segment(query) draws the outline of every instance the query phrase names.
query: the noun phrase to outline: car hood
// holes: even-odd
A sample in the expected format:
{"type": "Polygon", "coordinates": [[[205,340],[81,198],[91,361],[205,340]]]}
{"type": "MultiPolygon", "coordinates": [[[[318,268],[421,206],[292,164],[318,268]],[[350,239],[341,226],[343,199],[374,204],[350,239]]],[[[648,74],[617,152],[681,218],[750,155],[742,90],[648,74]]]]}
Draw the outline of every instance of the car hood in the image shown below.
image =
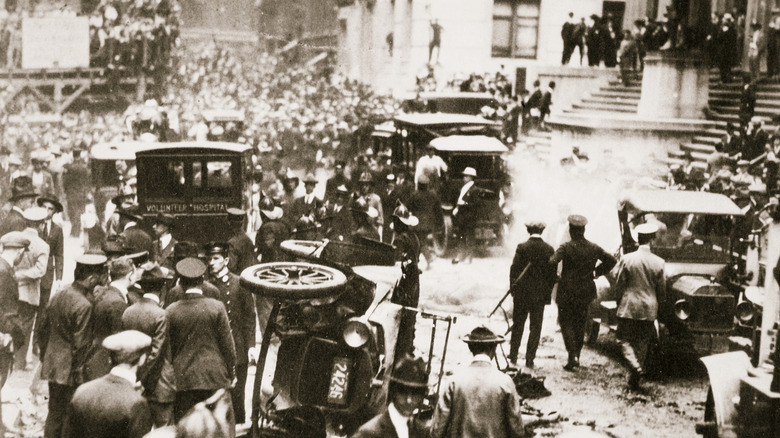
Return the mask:
{"type": "Polygon", "coordinates": [[[693,263],[670,263],[666,262],[664,269],[665,278],[670,278],[685,274],[690,275],[697,275],[716,276],[717,273],[727,265],[725,264],[715,264],[693,263]]]}

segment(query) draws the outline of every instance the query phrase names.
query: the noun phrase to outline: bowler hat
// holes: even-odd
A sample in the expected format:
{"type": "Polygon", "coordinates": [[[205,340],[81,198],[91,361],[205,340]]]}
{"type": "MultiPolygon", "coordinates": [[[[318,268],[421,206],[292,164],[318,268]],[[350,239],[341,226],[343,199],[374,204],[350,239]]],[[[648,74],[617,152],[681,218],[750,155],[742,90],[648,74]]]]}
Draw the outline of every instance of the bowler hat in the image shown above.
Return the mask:
{"type": "Polygon", "coordinates": [[[30,240],[22,232],[16,231],[12,231],[0,237],[0,244],[5,248],[25,248],[29,246],[30,240]]]}
{"type": "Polygon", "coordinates": [[[15,202],[24,198],[37,197],[37,194],[32,186],[32,182],[30,178],[26,176],[20,176],[14,180],[12,188],[12,195],[10,198],[10,202],[15,202]]]}
{"type": "Polygon", "coordinates": [[[407,356],[402,358],[395,364],[390,377],[390,381],[411,388],[427,388],[428,376],[425,363],[422,358],[418,358],[414,359],[407,356]]]}
{"type": "Polygon", "coordinates": [[[42,207],[44,202],[48,202],[52,204],[55,208],[55,212],[63,212],[63,206],[58,199],[56,195],[49,193],[47,193],[40,196],[37,200],[37,205],[42,207]]]}
{"type": "Polygon", "coordinates": [[[303,183],[306,184],[316,184],[319,182],[318,181],[312,173],[307,173],[309,174],[306,174],[303,180],[303,183]]]}
{"type": "Polygon", "coordinates": [[[207,268],[205,264],[200,260],[196,258],[192,257],[188,257],[178,262],[175,267],[177,272],[180,276],[185,278],[196,279],[202,277],[205,273],[207,268]]]}
{"type": "Polygon", "coordinates": [[[172,278],[164,275],[159,267],[153,269],[148,271],[144,271],[141,278],[138,281],[139,286],[143,289],[145,293],[161,291],[167,281],[172,278]]]}
{"type": "Polygon", "coordinates": [[[105,241],[101,247],[106,256],[111,257],[121,256],[127,253],[125,237],[120,234],[115,235],[107,236],[105,241]]]}
{"type": "Polygon", "coordinates": [[[478,326],[472,330],[469,334],[462,337],[461,339],[465,342],[469,344],[474,343],[489,343],[496,344],[505,342],[504,337],[496,334],[488,328],[484,326],[478,326]]]}
{"type": "Polygon", "coordinates": [[[176,220],[175,216],[165,213],[159,213],[155,218],[154,223],[158,224],[162,224],[170,228],[174,227],[176,220]]]}
{"type": "Polygon", "coordinates": [[[175,243],[173,254],[174,260],[181,260],[190,257],[198,258],[199,254],[199,247],[197,243],[189,241],[179,241],[175,243]]]}

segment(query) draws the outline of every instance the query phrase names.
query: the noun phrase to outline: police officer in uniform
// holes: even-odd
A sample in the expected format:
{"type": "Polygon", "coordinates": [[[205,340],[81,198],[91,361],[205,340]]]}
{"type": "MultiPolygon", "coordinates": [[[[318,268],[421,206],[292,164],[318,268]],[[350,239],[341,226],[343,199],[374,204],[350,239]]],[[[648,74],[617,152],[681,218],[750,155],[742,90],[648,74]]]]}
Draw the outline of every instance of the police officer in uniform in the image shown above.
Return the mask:
{"type": "Polygon", "coordinates": [[[617,262],[615,258],[599,246],[587,240],[584,235],[587,219],[580,215],[569,215],[568,220],[571,240],[561,245],[549,260],[556,266],[562,262],[562,269],[558,286],[556,300],[559,310],[559,322],[565,346],[568,353],[568,360],[563,369],[571,371],[580,365],[579,358],[583,343],[588,307],[596,296],[596,287],[593,279],[609,272],[617,262]]]}
{"type": "MultiPolygon", "coordinates": [[[[399,202],[393,213],[392,217],[395,234],[393,241],[395,247],[396,259],[401,261],[402,276],[394,290],[392,302],[403,306],[418,307],[420,292],[420,272],[418,264],[420,253],[420,243],[414,228],[418,223],[418,219],[410,213],[406,206],[399,202]]],[[[413,354],[414,350],[413,342],[415,335],[416,312],[405,308],[402,313],[396,345],[396,352],[394,357],[401,357],[405,354],[413,354]]]]}
{"type": "Polygon", "coordinates": [[[248,355],[249,349],[255,347],[256,321],[255,305],[252,294],[241,286],[239,276],[229,271],[228,266],[230,262],[229,257],[230,250],[227,243],[219,242],[211,242],[205,246],[212,283],[220,290],[223,303],[227,311],[236,351],[236,384],[231,393],[236,422],[240,424],[245,422],[245,390],[248,367],[248,355]]]}

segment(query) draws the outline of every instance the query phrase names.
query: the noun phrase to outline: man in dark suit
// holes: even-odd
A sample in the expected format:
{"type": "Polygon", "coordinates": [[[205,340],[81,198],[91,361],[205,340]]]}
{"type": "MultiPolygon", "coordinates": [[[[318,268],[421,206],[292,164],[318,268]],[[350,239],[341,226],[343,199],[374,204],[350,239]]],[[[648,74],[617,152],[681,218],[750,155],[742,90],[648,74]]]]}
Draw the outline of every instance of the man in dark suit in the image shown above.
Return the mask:
{"type": "Polygon", "coordinates": [[[474,357],[470,365],[454,374],[450,382],[443,392],[434,411],[430,430],[432,438],[461,437],[465,438],[488,437],[506,437],[517,438],[525,436],[520,404],[520,399],[512,379],[506,374],[498,370],[493,362],[497,344],[504,342],[504,338],[495,334],[488,328],[482,326],[476,328],[463,338],[474,357]]]}
{"type": "Polygon", "coordinates": [[[227,213],[228,223],[232,231],[232,235],[228,241],[229,249],[229,260],[228,269],[235,274],[240,275],[242,271],[248,267],[258,263],[255,257],[254,246],[253,242],[247,235],[245,231],[245,225],[246,211],[235,208],[228,208],[227,213]]]}
{"type": "Polygon", "coordinates": [[[518,245],[510,270],[509,278],[511,291],[513,298],[513,322],[508,360],[515,365],[522,337],[526,320],[530,314],[529,328],[530,332],[527,343],[525,362],[527,368],[533,368],[536,354],[540,339],[545,305],[550,303],[552,290],[557,276],[556,267],[549,263],[549,259],[554,253],[554,249],[548,244],[542,240],[541,235],[545,228],[545,224],[541,222],[529,222],[525,225],[530,236],[528,240],[518,245]]]}
{"type": "MultiPolygon", "coordinates": [[[[165,292],[162,297],[162,306],[166,309],[174,303],[184,298],[185,296],[186,286],[179,281],[176,285],[166,291],[165,292]]],[[[205,297],[221,301],[222,297],[221,293],[218,288],[211,283],[205,280],[202,276],[199,280],[199,287],[205,297]]],[[[197,248],[194,253],[178,259],[175,272],[178,280],[181,280],[183,274],[179,270],[178,262],[186,258],[197,258],[197,248]]],[[[177,247],[190,244],[197,245],[192,242],[178,242],[177,247]]]]}
{"type": "Polygon", "coordinates": [[[177,270],[180,274],[180,283],[185,291],[185,296],[167,309],[171,344],[172,361],[175,375],[177,390],[174,403],[174,418],[177,422],[195,404],[208,398],[218,389],[232,387],[235,383],[235,364],[236,360],[235,347],[225,306],[220,301],[205,297],[201,288],[202,280],[207,268],[200,260],[193,258],[185,258],[177,264],[177,270]]]}
{"type": "Polygon", "coordinates": [[[303,216],[314,216],[322,205],[324,203],[314,194],[314,190],[318,182],[314,175],[310,173],[305,176],[303,181],[305,190],[305,195],[294,199],[291,206],[286,210],[284,219],[290,226],[294,226],[299,218],[303,216]]]}
{"type": "Polygon", "coordinates": [[[557,291],[556,300],[559,310],[559,321],[561,332],[568,354],[568,360],[563,369],[570,371],[579,366],[579,358],[583,343],[588,307],[596,296],[596,287],[593,279],[609,272],[617,263],[616,259],[599,246],[587,240],[584,235],[587,219],[579,215],[571,215],[568,219],[571,240],[561,245],[551,257],[550,262],[555,266],[562,262],[562,269],[557,291]]]}
{"type": "Polygon", "coordinates": [[[552,100],[552,93],[555,89],[556,85],[555,81],[549,81],[548,88],[544,91],[540,105],[540,127],[545,130],[549,129],[546,127],[546,120],[549,116],[551,112],[552,100]]]}
{"type": "Polygon", "coordinates": [[[173,425],[173,405],[176,390],[175,379],[171,357],[167,313],[161,307],[160,294],[165,284],[166,278],[148,274],[138,281],[145,292],[142,298],[136,303],[127,308],[122,316],[122,325],[125,330],[137,330],[151,337],[151,347],[146,362],[138,369],[138,377],[143,387],[143,395],[148,401],[154,427],[158,428],[173,425]]]}
{"type": "MultiPolygon", "coordinates": [[[[11,371],[14,359],[13,354],[14,348],[19,348],[24,342],[24,334],[17,313],[18,290],[16,281],[14,277],[14,268],[21,260],[24,252],[31,241],[20,232],[12,232],[0,237],[0,243],[2,250],[0,254],[0,389],[2,389],[11,371]]],[[[0,436],[5,436],[5,424],[0,420],[0,436]]],[[[2,407],[0,403],[0,418],[2,418],[2,407]]]]}
{"type": "Polygon", "coordinates": [[[41,357],[41,378],[49,381],[49,407],[44,432],[44,438],[59,438],[66,408],[77,386],[83,382],[83,367],[92,339],[92,305],[87,298],[96,286],[105,282],[106,274],[106,257],[101,255],[86,254],[76,258],[76,264],[73,283],[54,295],[43,315],[40,343],[41,357]]]}
{"type": "MultiPolygon", "coordinates": [[[[53,214],[63,212],[63,207],[56,196],[52,194],[45,194],[37,199],[37,205],[47,210],[47,218],[45,222],[45,226],[40,236],[49,246],[49,256],[46,274],[42,277],[40,287],[40,308],[44,309],[48,303],[55,283],[59,284],[62,279],[64,258],[63,260],[64,238],[62,228],[52,221],[53,214]]],[[[34,333],[36,337],[39,335],[41,318],[36,318],[34,333]]]]}
{"type": "Polygon", "coordinates": [[[543,93],[540,88],[540,80],[535,80],[533,84],[533,89],[525,105],[529,113],[528,123],[529,121],[529,128],[536,128],[539,126],[540,114],[541,116],[540,109],[542,103],[543,93]]]}
{"type": "Polygon", "coordinates": [[[90,182],[90,172],[85,157],[83,157],[81,149],[73,148],[73,162],[64,165],[63,184],[64,190],[67,202],[67,207],[68,219],[71,224],[71,236],[78,236],[80,229],[79,223],[81,214],[86,206],[91,185],[90,182]]]}
{"type": "Polygon", "coordinates": [[[239,276],[229,271],[229,248],[226,243],[218,242],[211,242],[205,246],[211,280],[221,292],[222,301],[226,308],[236,352],[236,384],[231,393],[236,422],[240,424],[245,422],[245,390],[248,367],[248,350],[256,346],[256,319],[255,304],[252,294],[240,285],[239,276]]]}
{"type": "Polygon", "coordinates": [[[390,377],[388,396],[389,403],[383,411],[363,425],[353,434],[350,438],[396,438],[403,436],[414,438],[427,436],[420,424],[416,422],[413,413],[422,403],[426,395],[428,375],[425,370],[426,366],[421,358],[402,357],[397,361],[390,377]]]}
{"type": "Polygon", "coordinates": [[[26,222],[23,216],[23,212],[34,205],[34,202],[37,195],[32,186],[32,182],[29,177],[25,175],[16,178],[13,182],[12,191],[12,195],[9,201],[11,205],[11,209],[5,217],[0,228],[0,236],[12,231],[23,231],[26,227],[26,222]]]}
{"type": "Polygon", "coordinates": [[[111,368],[109,351],[102,347],[103,340],[109,336],[122,331],[122,316],[129,304],[129,289],[136,281],[136,271],[131,259],[122,257],[109,262],[109,269],[110,283],[106,286],[98,286],[94,291],[93,316],[93,343],[85,369],[85,379],[92,380],[107,374],[111,368]]]}
{"type": "Polygon", "coordinates": [[[154,251],[151,259],[158,264],[163,271],[163,275],[173,275],[175,263],[173,255],[175,246],[177,242],[170,233],[175,225],[175,217],[169,214],[159,213],[155,219],[152,226],[156,237],[154,244],[154,251]]]}
{"type": "Polygon", "coordinates": [[[114,367],[105,376],[82,385],[76,390],[68,407],[63,427],[62,438],[141,438],[152,429],[152,421],[147,401],[134,388],[137,378],[137,371],[147,360],[151,339],[148,335],[134,330],[127,330],[108,337],[102,342],[102,347],[109,351],[114,367]]]}
{"type": "Polygon", "coordinates": [[[441,201],[437,193],[429,189],[427,179],[421,177],[418,183],[418,189],[411,195],[408,206],[411,213],[420,220],[415,230],[420,241],[421,251],[426,261],[426,269],[430,269],[435,256],[431,249],[431,245],[435,237],[444,227],[443,210],[442,212],[441,201]]]}
{"type": "Polygon", "coordinates": [[[337,189],[339,186],[344,185],[349,190],[351,186],[351,180],[345,175],[344,168],[346,163],[342,160],[336,160],[334,168],[334,175],[326,181],[325,198],[330,199],[336,195],[337,189]]]}

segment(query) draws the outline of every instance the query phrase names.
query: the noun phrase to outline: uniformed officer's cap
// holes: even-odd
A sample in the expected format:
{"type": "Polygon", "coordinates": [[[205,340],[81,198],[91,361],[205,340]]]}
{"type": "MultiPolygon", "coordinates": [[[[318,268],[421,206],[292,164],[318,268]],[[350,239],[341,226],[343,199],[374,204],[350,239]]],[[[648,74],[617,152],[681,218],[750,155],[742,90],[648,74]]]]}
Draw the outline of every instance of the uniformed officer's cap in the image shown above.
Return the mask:
{"type": "Polygon", "coordinates": [[[127,354],[131,354],[145,349],[151,347],[151,337],[137,330],[126,330],[107,337],[102,342],[103,347],[110,351],[127,354]]]}
{"type": "Polygon", "coordinates": [[[84,254],[76,257],[76,268],[88,275],[98,273],[100,274],[105,273],[105,265],[107,261],[107,257],[105,255],[97,254],[84,254]]]}
{"type": "Polygon", "coordinates": [[[173,228],[175,224],[176,220],[175,216],[165,213],[158,213],[158,214],[155,218],[155,223],[160,224],[162,224],[170,228],[173,228]]]}
{"type": "Polygon", "coordinates": [[[5,248],[24,248],[29,247],[30,241],[22,232],[14,231],[6,234],[0,237],[0,244],[5,248]]]}
{"type": "Polygon", "coordinates": [[[192,257],[188,257],[178,262],[175,267],[177,272],[181,277],[195,279],[202,277],[205,273],[207,268],[205,264],[199,259],[192,257]]]}
{"type": "Polygon", "coordinates": [[[33,222],[41,222],[45,220],[48,215],[47,210],[41,207],[31,207],[23,211],[23,216],[26,221],[33,222]]]}
{"type": "Polygon", "coordinates": [[[227,211],[228,219],[234,221],[243,221],[244,218],[246,214],[244,210],[237,208],[228,208],[227,211]]]}
{"type": "Polygon", "coordinates": [[[636,226],[635,230],[638,235],[654,235],[658,230],[658,225],[651,223],[644,223],[636,226]]]}
{"type": "Polygon", "coordinates": [[[584,227],[586,226],[588,222],[587,218],[581,215],[579,215],[573,214],[568,217],[568,221],[571,226],[580,227],[584,227]]]}
{"type": "Polygon", "coordinates": [[[215,242],[211,241],[205,245],[205,250],[207,255],[220,254],[224,256],[228,256],[229,244],[225,242],[215,242]]]}

